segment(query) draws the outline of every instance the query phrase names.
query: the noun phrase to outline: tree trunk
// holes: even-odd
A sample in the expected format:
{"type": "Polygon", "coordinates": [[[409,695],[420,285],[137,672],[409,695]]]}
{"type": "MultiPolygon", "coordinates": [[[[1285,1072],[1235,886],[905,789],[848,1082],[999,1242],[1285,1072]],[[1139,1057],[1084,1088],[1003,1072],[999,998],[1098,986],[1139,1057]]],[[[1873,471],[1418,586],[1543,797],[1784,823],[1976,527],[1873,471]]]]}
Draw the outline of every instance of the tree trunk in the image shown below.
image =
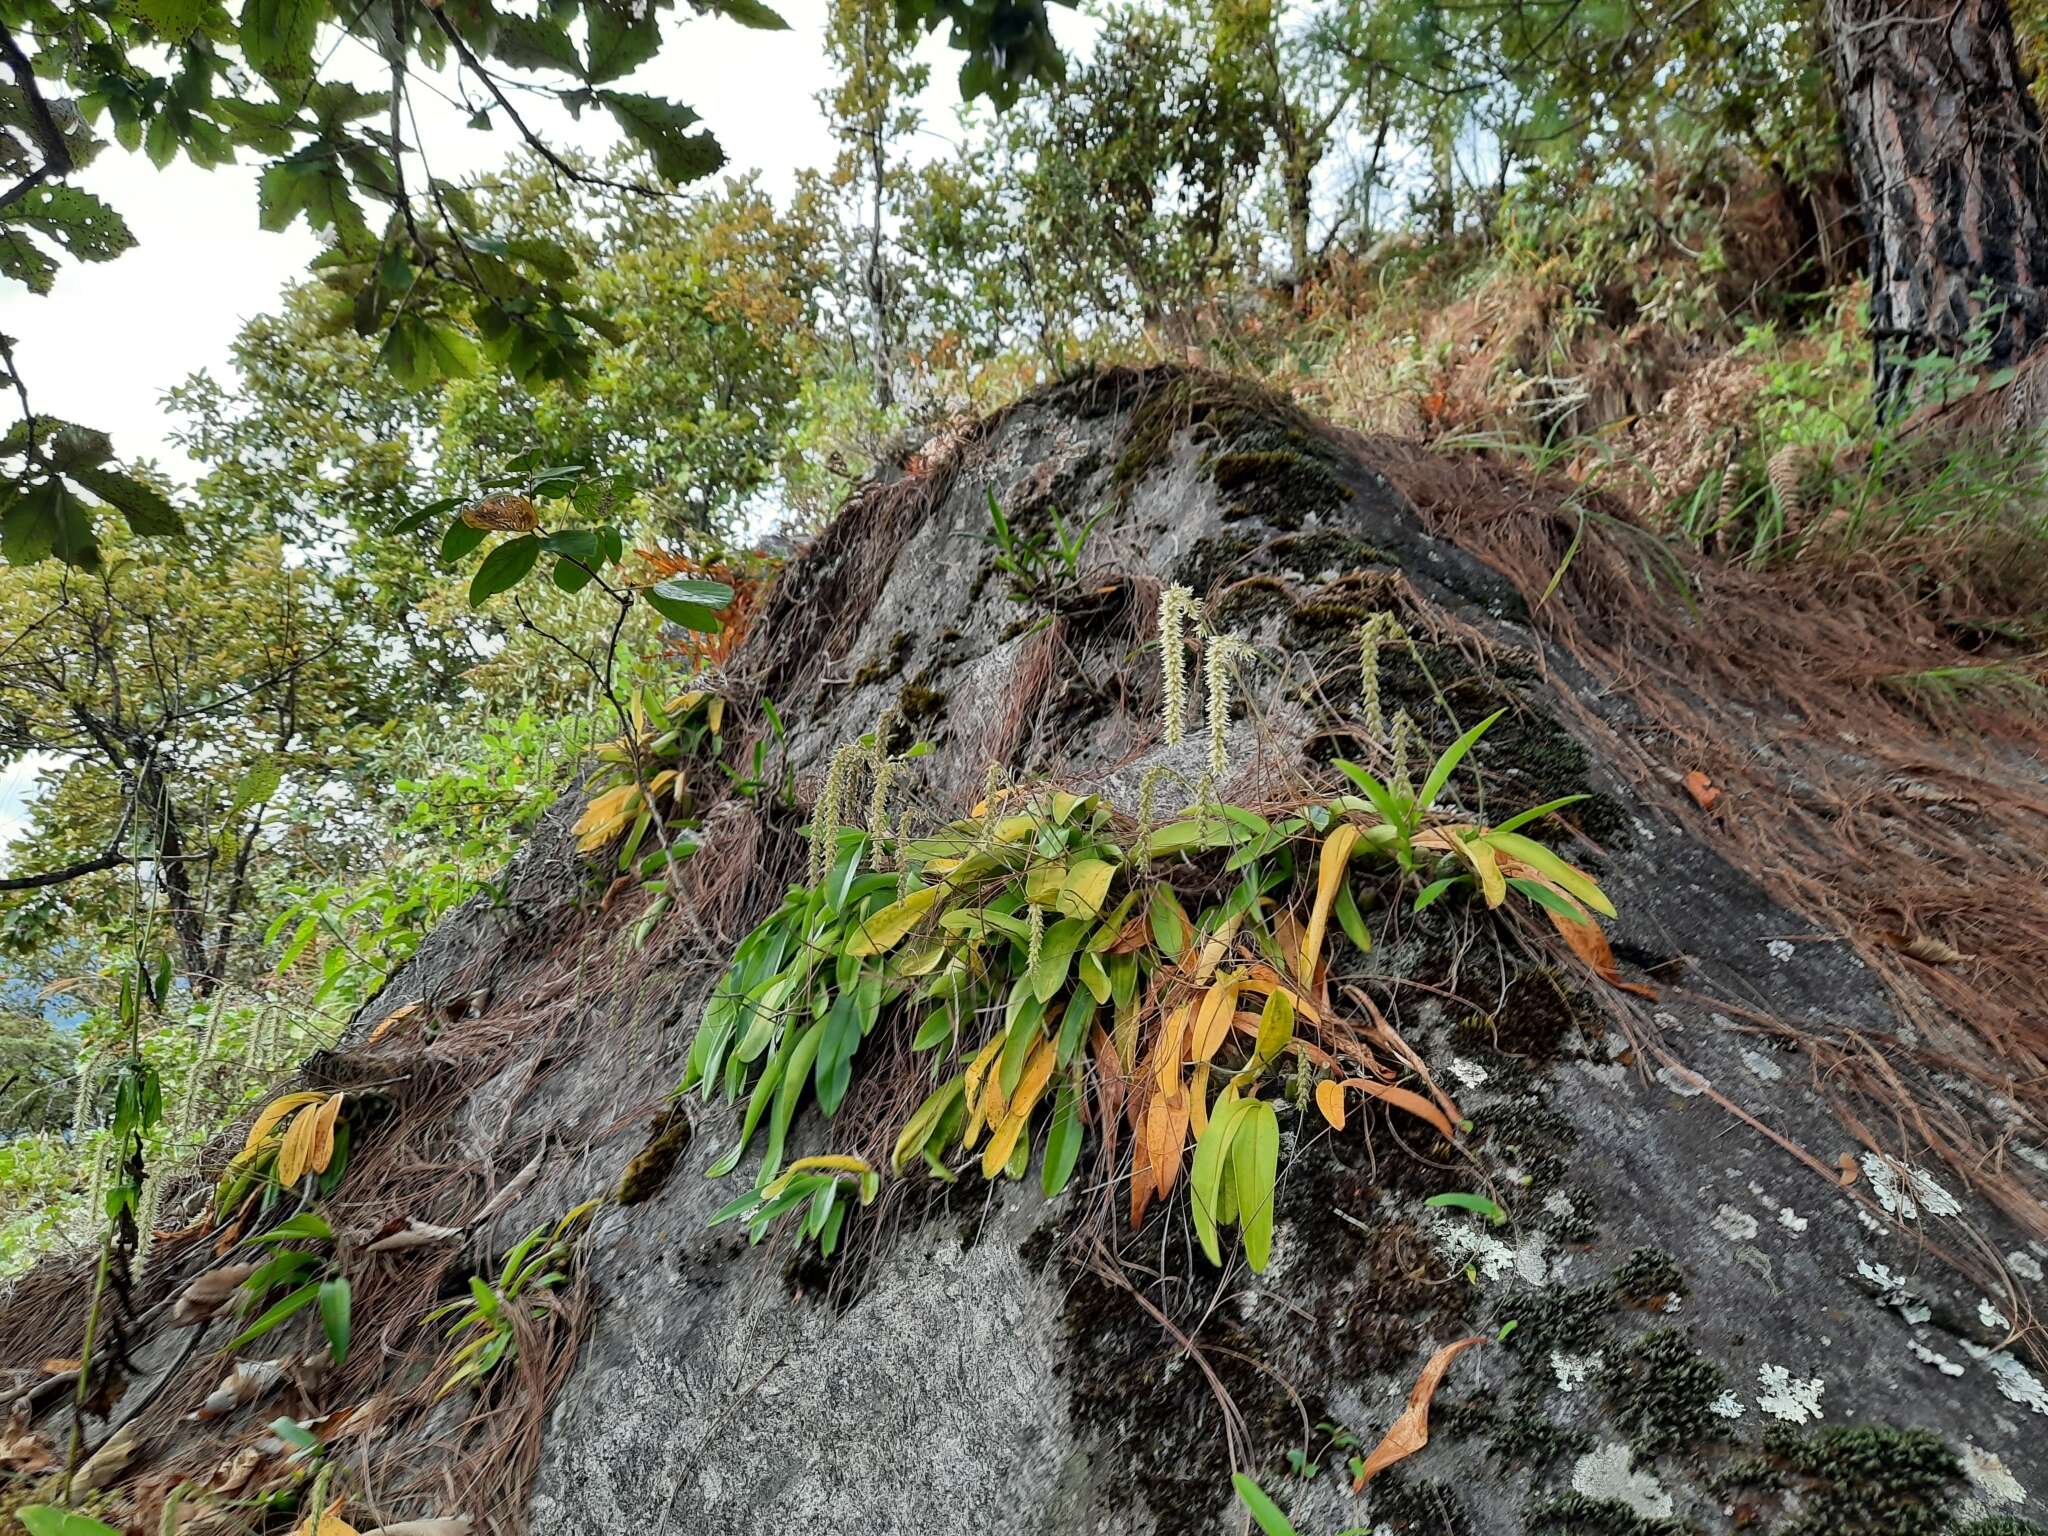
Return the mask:
{"type": "Polygon", "coordinates": [[[2048,333],[2048,302],[2040,291],[2041,269],[2048,264],[2048,174],[2044,174],[2040,119],[2022,77],[2007,0],[1828,0],[1844,125],[1870,243],[1874,388],[1881,415],[1894,416],[1918,403],[1911,361],[1934,354],[1959,359],[1981,342],[1983,360],[1995,368],[2017,359],[2048,333]]]}

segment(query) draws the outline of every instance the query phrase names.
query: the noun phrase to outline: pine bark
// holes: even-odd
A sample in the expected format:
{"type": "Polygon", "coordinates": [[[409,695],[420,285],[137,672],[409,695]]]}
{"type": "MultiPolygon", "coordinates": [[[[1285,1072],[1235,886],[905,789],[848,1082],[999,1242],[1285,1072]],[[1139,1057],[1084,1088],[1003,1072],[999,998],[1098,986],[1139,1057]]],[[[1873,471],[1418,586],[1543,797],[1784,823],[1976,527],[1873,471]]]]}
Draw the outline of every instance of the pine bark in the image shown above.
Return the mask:
{"type": "Polygon", "coordinates": [[[2048,301],[2041,288],[2048,261],[2048,191],[2039,118],[2019,61],[2007,0],[1827,0],[1843,119],[1870,244],[1874,383],[1881,414],[1894,415],[1919,403],[1910,361],[1933,354],[1961,359],[1980,338],[1993,369],[2015,361],[2048,335],[2048,301]]]}

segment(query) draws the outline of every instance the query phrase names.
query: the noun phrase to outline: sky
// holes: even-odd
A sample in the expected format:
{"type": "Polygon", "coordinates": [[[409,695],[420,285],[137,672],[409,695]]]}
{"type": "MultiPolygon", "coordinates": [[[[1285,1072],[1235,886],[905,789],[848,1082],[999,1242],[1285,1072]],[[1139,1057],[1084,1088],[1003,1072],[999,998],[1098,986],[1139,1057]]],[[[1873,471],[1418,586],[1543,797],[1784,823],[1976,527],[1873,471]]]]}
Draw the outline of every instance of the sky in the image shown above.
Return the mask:
{"type": "MultiPolygon", "coordinates": [[[[126,217],[138,245],[111,263],[61,265],[52,295],[40,298],[0,278],[0,331],[16,339],[16,357],[36,410],[105,429],[122,459],[148,459],[188,483],[195,468],[172,443],[160,396],[191,373],[205,368],[226,381],[232,340],[246,321],[273,307],[281,289],[301,278],[320,245],[301,223],[281,234],[259,230],[255,189],[261,161],[203,171],[181,159],[163,171],[111,144],[75,181],[105,199],[126,217]]],[[[716,18],[669,20],[662,53],[622,85],[684,101],[698,111],[726,150],[729,174],[753,167],[778,201],[789,193],[801,168],[829,166],[837,150],[815,99],[832,81],[822,46],[827,0],[773,0],[791,30],[763,33],[716,18]]],[[[469,130],[452,75],[431,78],[413,97],[432,173],[449,180],[496,167],[517,147],[511,132],[469,130]]],[[[931,65],[931,84],[920,102],[925,125],[911,152],[918,158],[945,156],[958,144],[958,53],[946,48],[944,30],[926,39],[919,56],[931,65]]],[[[521,114],[550,144],[601,153],[617,138],[608,115],[593,111],[578,122],[543,100],[520,100],[521,114]]],[[[0,870],[9,867],[36,764],[0,765],[0,870]]],[[[371,89],[384,83],[381,63],[365,46],[343,39],[331,67],[371,89]]],[[[1095,26],[1086,18],[1054,5],[1054,34],[1070,53],[1085,48],[1095,26]]]]}

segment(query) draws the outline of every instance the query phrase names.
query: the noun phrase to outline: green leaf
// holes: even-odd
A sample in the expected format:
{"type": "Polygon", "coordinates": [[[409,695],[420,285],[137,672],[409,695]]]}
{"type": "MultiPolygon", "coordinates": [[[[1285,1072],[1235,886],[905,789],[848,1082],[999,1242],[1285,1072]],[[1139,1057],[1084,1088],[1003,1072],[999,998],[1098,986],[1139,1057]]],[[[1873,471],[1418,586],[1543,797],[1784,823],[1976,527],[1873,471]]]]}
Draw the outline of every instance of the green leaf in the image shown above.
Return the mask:
{"type": "Polygon", "coordinates": [[[725,155],[710,132],[688,133],[684,131],[699,120],[699,115],[686,106],[657,97],[636,93],[597,91],[596,97],[611,113],[625,134],[649,154],[660,177],[680,185],[714,174],[725,162],[725,155]]]}
{"type": "Polygon", "coordinates": [[[49,293],[56,268],[50,257],[27,236],[30,230],[53,243],[74,260],[95,262],[108,261],[136,245],[133,234],[121,216],[101,198],[76,186],[63,184],[38,186],[0,213],[0,271],[40,294],[49,293]]]}
{"type": "Polygon", "coordinates": [[[745,27],[763,30],[788,30],[789,24],[779,14],[758,0],[703,0],[704,9],[726,17],[745,27]]]}
{"type": "Polygon", "coordinates": [[[1414,903],[1414,910],[1419,913],[1432,905],[1452,888],[1465,880],[1466,876],[1458,875],[1432,881],[1419,892],[1414,903]]]}
{"type": "Polygon", "coordinates": [[[139,536],[180,536],[185,532],[182,520],[171,502],[157,489],[123,472],[97,465],[66,467],[65,472],[70,479],[122,513],[131,531],[139,536]]]}
{"type": "Polygon", "coordinates": [[[334,1365],[344,1364],[348,1352],[351,1334],[351,1288],[349,1280],[344,1276],[337,1275],[323,1282],[319,1289],[319,1309],[323,1331],[328,1341],[334,1365]]]}
{"type": "Polygon", "coordinates": [[[223,1353],[231,1353],[269,1332],[293,1316],[315,1300],[320,1290],[320,1283],[309,1283],[293,1291],[266,1311],[246,1330],[225,1346],[223,1353]]]}
{"type": "Polygon", "coordinates": [[[246,0],[240,19],[240,40],[244,58],[253,69],[273,80],[305,80],[313,74],[313,49],[326,7],[322,0],[246,0]]]}
{"type": "Polygon", "coordinates": [[[331,1225],[317,1213],[308,1211],[299,1213],[269,1230],[249,1240],[256,1243],[276,1241],[330,1241],[335,1237],[331,1225]]]}
{"type": "Polygon", "coordinates": [[[734,597],[733,589],[725,583],[695,578],[671,577],[645,589],[643,595],[650,606],[672,622],[693,630],[706,633],[715,632],[720,624],[715,611],[726,607],[734,597]]]}
{"type": "Polygon", "coordinates": [[[488,530],[470,526],[458,516],[445,531],[440,544],[440,559],[444,564],[452,565],[464,558],[483,543],[488,530]]]}
{"type": "Polygon", "coordinates": [[[499,544],[484,559],[473,578],[469,593],[469,605],[474,608],[518,583],[531,573],[539,557],[541,540],[530,532],[499,544]]]}
{"type": "Polygon", "coordinates": [[[1190,1211],[1198,1239],[1209,1262],[1220,1266],[1222,1261],[1218,1231],[1221,1215],[1220,1185],[1229,1166],[1229,1153],[1240,1122],[1253,1101],[1239,1098],[1233,1090],[1227,1088],[1213,1109],[1196,1147],[1190,1173],[1190,1211]]]}
{"type": "Polygon", "coordinates": [[[1585,793],[1576,793],[1554,799],[1524,810],[1490,830],[1494,832],[1513,832],[1533,821],[1572,804],[1591,798],[1585,793]]]}
{"type": "Polygon", "coordinates": [[[282,778],[282,766],[275,757],[266,754],[247,769],[237,784],[230,807],[230,816],[236,815],[251,806],[267,801],[276,793],[282,778]]]}
{"type": "Polygon", "coordinates": [[[1242,1473],[1233,1473],[1232,1482],[1237,1495],[1265,1536],[1300,1536],[1296,1528],[1268,1495],[1248,1476],[1242,1473]]]}
{"type": "Polygon", "coordinates": [[[1574,923],[1589,924],[1594,921],[1586,910],[1549,888],[1522,877],[1508,877],[1507,886],[1539,905],[1574,923]]]}
{"type": "Polygon", "coordinates": [[[1232,1134],[1230,1153],[1231,1177],[1247,1260],[1255,1273],[1263,1273],[1269,1261],[1275,1212],[1274,1199],[1277,1179],[1278,1123],[1272,1106],[1262,1100],[1249,1100],[1232,1134]]]}
{"type": "Polygon", "coordinates": [[[1062,1078],[1058,1091],[1044,1152],[1041,1173],[1042,1190],[1047,1198],[1057,1197],[1067,1187],[1077,1163],[1082,1141],[1082,1130],[1079,1113],[1079,1073],[1075,1071],[1062,1078]]]}
{"type": "Polygon", "coordinates": [[[1372,948],[1371,937],[1355,899],[1348,878],[1339,884],[1333,907],[1341,928],[1351,942],[1362,953],[1370,953],[1372,948]]]}
{"type": "Polygon", "coordinates": [[[126,0],[121,9],[137,15],[149,22],[163,40],[173,44],[183,43],[201,23],[207,11],[207,0],[126,0]]]}
{"type": "Polygon", "coordinates": [[[1505,711],[1497,711],[1468,730],[1443,753],[1431,770],[1417,796],[1416,805],[1422,810],[1431,806],[1458,764],[1477,741],[1500,717],[1505,711]]]}
{"type": "Polygon", "coordinates": [[[451,378],[475,378],[481,371],[481,358],[475,343],[450,323],[407,314],[395,319],[380,352],[380,359],[407,388],[425,388],[451,378]]]}
{"type": "Polygon", "coordinates": [[[1148,916],[1155,944],[1168,959],[1178,960],[1190,937],[1192,927],[1176,894],[1170,886],[1158,885],[1153,891],[1148,908],[1148,916]]]}
{"type": "Polygon", "coordinates": [[[943,890],[943,886],[927,886],[914,891],[861,921],[857,929],[846,941],[844,953],[857,958],[863,958],[887,952],[917,927],[943,890]]]}
{"type": "Polygon", "coordinates": [[[528,19],[499,12],[490,51],[494,58],[520,69],[553,68],[579,75],[584,71],[576,47],[561,23],[547,19],[528,19]]]}
{"type": "Polygon", "coordinates": [[[1493,832],[1482,835],[1481,840],[1528,865],[1601,915],[1611,918],[1616,916],[1615,908],[1595,881],[1560,857],[1546,846],[1516,832],[1493,832]]]}
{"type": "Polygon", "coordinates": [[[1485,1216],[1494,1227],[1504,1225],[1508,1218],[1507,1212],[1488,1198],[1474,1194],[1462,1192],[1446,1192],[1426,1198],[1425,1204],[1434,1208],[1455,1208],[1485,1216]]]}
{"type": "Polygon", "coordinates": [[[122,1536],[120,1531],[96,1519],[73,1511],[42,1505],[22,1507],[16,1513],[16,1517],[32,1536],[122,1536]]]}
{"type": "Polygon", "coordinates": [[[626,0],[586,0],[588,62],[583,71],[585,79],[595,85],[622,78],[653,58],[659,50],[661,41],[656,10],[651,4],[635,7],[626,0]]]}
{"type": "Polygon", "coordinates": [[[12,564],[27,564],[51,556],[80,569],[97,569],[99,553],[84,506],[54,477],[22,486],[0,514],[0,552],[12,564]]]}
{"type": "Polygon", "coordinates": [[[333,230],[338,245],[345,249],[358,249],[368,238],[368,225],[337,158],[320,143],[313,143],[265,168],[258,185],[259,226],[267,231],[281,232],[302,214],[313,231],[333,230]]]}

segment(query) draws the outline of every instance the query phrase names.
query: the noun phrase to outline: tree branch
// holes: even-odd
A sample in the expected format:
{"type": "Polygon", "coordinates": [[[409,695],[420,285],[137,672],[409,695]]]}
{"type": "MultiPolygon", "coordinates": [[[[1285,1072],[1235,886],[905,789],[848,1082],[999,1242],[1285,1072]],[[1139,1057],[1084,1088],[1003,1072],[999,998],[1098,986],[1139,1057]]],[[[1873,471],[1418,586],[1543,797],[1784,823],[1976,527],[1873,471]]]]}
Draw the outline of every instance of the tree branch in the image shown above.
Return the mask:
{"type": "Polygon", "coordinates": [[[0,25],[0,57],[4,59],[27,105],[44,157],[44,163],[0,195],[0,210],[12,205],[45,180],[63,177],[73,169],[72,156],[36,79],[31,63],[8,28],[0,25]]]}
{"type": "Polygon", "coordinates": [[[64,868],[27,876],[0,878],[0,893],[44,888],[69,882],[97,872],[130,863],[130,857],[116,849],[99,856],[64,868]]]}

